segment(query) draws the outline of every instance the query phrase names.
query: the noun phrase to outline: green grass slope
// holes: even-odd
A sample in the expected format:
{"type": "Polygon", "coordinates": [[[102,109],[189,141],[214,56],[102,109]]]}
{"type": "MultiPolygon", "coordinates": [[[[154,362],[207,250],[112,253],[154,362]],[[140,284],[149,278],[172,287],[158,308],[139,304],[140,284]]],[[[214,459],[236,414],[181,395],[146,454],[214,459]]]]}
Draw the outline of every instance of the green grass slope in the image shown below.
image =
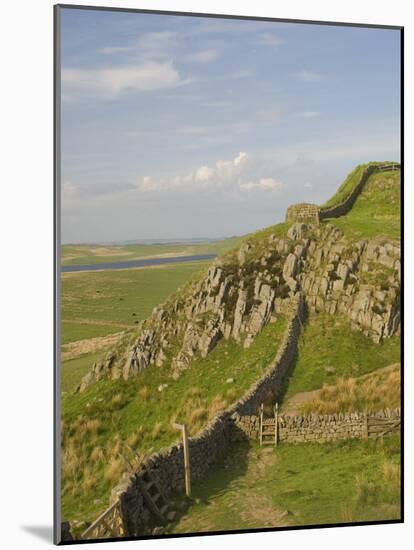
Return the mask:
{"type": "Polygon", "coordinates": [[[191,434],[195,434],[218,412],[235,401],[261,376],[277,353],[287,321],[281,316],[277,321],[266,326],[249,349],[245,349],[233,340],[221,341],[205,359],[198,358],[176,381],[171,378],[168,366],[146,369],[140,376],[125,382],[104,380],[94,384],[81,394],[69,394],[62,397],[62,513],[64,518],[91,520],[107,506],[110,490],[118,480],[125,467],[119,457],[119,453],[127,442],[140,452],[152,448],[156,450],[177,440],[177,433],[171,426],[172,422],[182,422],[188,424],[191,434]],[[158,388],[163,384],[169,385],[160,392],[158,388]]]}
{"type": "Polygon", "coordinates": [[[339,316],[333,316],[326,313],[311,313],[301,332],[299,339],[297,359],[289,381],[285,399],[297,393],[319,389],[326,383],[332,384],[340,377],[354,377],[369,373],[381,368],[400,361],[400,336],[396,335],[377,344],[357,330],[351,330],[347,319],[339,316]]]}
{"type": "Polygon", "coordinates": [[[173,533],[202,532],[306,525],[388,520],[400,518],[400,436],[393,436],[381,442],[371,441],[348,441],[320,444],[281,445],[276,449],[262,449],[256,444],[241,443],[233,445],[223,462],[214,467],[205,479],[193,484],[193,502],[190,507],[166,532],[173,533]]]}
{"type": "Polygon", "coordinates": [[[323,223],[331,223],[343,231],[347,238],[356,240],[364,238],[382,237],[392,239],[400,239],[400,211],[401,197],[400,170],[395,171],[373,173],[368,179],[361,194],[359,195],[350,212],[344,216],[328,220],[323,223]]]}

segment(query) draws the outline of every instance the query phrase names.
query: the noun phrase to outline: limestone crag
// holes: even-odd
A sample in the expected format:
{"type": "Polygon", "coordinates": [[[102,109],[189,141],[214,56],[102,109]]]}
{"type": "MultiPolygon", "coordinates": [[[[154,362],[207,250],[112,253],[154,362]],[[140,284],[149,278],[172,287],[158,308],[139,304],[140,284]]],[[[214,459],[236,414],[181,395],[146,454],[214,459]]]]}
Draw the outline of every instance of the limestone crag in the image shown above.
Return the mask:
{"type": "Polygon", "coordinates": [[[123,350],[110,353],[94,365],[79,387],[81,391],[91,383],[105,377],[127,379],[137,375],[149,366],[171,365],[171,374],[175,379],[197,356],[206,357],[221,339],[233,338],[245,347],[250,346],[256,336],[270,320],[286,310],[294,297],[300,290],[310,311],[347,315],[352,327],[361,331],[376,342],[395,333],[399,329],[400,313],[400,243],[377,238],[354,241],[347,240],[339,229],[328,223],[307,224],[295,222],[281,239],[273,234],[260,238],[254,236],[243,243],[239,249],[220,258],[211,265],[204,278],[194,281],[160,307],[154,309],[149,319],[143,323],[140,334],[123,350]]]}
{"type": "Polygon", "coordinates": [[[325,311],[331,314],[344,314],[350,319],[352,327],[360,330],[376,342],[395,333],[399,327],[400,313],[400,243],[385,242],[381,239],[362,240],[355,242],[347,242],[340,231],[329,224],[312,229],[313,237],[310,241],[307,250],[307,258],[298,277],[299,284],[307,299],[308,307],[314,311],[325,311]]]}
{"type": "Polygon", "coordinates": [[[234,254],[214,262],[204,278],[189,285],[185,291],[174,297],[162,306],[154,309],[150,318],[143,324],[142,331],[128,349],[120,354],[111,353],[95,364],[81,382],[80,391],[93,382],[105,377],[127,379],[138,374],[150,365],[161,366],[169,360],[173,377],[177,377],[197,355],[205,357],[222,338],[233,338],[247,346],[252,343],[255,335],[275,316],[286,309],[282,302],[290,299],[291,294],[282,274],[286,258],[290,252],[289,243],[271,237],[264,246],[262,242],[256,244],[247,242],[234,254]]]}

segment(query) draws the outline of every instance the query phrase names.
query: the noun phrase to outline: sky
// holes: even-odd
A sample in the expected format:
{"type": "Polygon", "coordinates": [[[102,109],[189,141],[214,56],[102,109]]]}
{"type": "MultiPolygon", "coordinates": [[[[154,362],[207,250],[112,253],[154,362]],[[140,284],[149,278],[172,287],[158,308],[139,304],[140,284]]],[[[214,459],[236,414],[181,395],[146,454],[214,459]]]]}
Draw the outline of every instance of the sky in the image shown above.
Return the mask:
{"type": "Polygon", "coordinates": [[[62,243],[71,243],[171,239],[218,238],[244,234],[283,221],[287,206],[297,202],[324,203],[357,164],[377,160],[400,161],[400,36],[398,30],[348,27],[86,10],[63,8],[61,18],[61,181],[62,243]]]}

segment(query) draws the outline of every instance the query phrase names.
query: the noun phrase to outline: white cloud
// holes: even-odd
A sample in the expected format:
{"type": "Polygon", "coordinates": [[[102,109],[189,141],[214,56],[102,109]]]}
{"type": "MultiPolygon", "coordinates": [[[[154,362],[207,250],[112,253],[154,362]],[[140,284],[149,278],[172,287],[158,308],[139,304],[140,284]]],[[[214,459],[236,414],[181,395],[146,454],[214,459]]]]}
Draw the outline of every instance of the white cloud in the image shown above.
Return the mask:
{"type": "Polygon", "coordinates": [[[203,165],[188,173],[175,176],[171,178],[154,178],[147,176],[136,182],[135,188],[143,192],[175,191],[182,190],[191,191],[212,190],[215,194],[218,190],[227,191],[234,193],[252,191],[279,191],[282,187],[282,183],[270,177],[261,177],[257,178],[252,177],[257,168],[249,154],[245,152],[241,152],[231,160],[218,160],[212,166],[203,165]]]}
{"type": "Polygon", "coordinates": [[[280,45],[284,43],[284,40],[272,33],[268,32],[267,32],[260,35],[258,40],[259,44],[269,46],[276,46],[280,45]]]}
{"type": "Polygon", "coordinates": [[[141,92],[152,91],[176,86],[188,82],[181,79],[178,72],[172,63],[147,62],[138,65],[108,66],[103,68],[93,69],[63,68],[62,73],[62,92],[65,97],[73,99],[80,96],[92,96],[96,98],[111,99],[116,97],[125,92],[141,92]]]}
{"type": "Polygon", "coordinates": [[[279,191],[283,186],[283,184],[273,178],[261,178],[257,181],[249,181],[245,183],[241,183],[239,187],[243,190],[250,191],[262,190],[275,191],[275,190],[279,191]]]}
{"type": "Polygon", "coordinates": [[[207,63],[215,60],[218,56],[218,51],[215,49],[207,49],[201,51],[190,54],[185,57],[185,61],[195,62],[200,63],[207,63]]]}
{"type": "Polygon", "coordinates": [[[306,70],[302,70],[294,74],[295,78],[304,82],[315,82],[320,80],[321,79],[321,75],[315,72],[310,71],[306,70]]]}
{"type": "Polygon", "coordinates": [[[202,182],[206,182],[210,180],[214,174],[214,169],[207,166],[200,166],[195,173],[195,177],[194,178],[197,183],[197,181],[202,182]]]}
{"type": "Polygon", "coordinates": [[[312,189],[313,187],[312,183],[308,181],[306,183],[305,181],[304,187],[307,189],[312,189]]]}
{"type": "Polygon", "coordinates": [[[170,31],[162,31],[158,32],[148,32],[141,35],[140,37],[130,41],[125,45],[107,46],[100,49],[99,52],[105,55],[111,55],[121,53],[135,55],[146,58],[150,57],[153,59],[158,58],[164,58],[170,56],[172,49],[177,45],[178,37],[177,33],[170,31]]]}

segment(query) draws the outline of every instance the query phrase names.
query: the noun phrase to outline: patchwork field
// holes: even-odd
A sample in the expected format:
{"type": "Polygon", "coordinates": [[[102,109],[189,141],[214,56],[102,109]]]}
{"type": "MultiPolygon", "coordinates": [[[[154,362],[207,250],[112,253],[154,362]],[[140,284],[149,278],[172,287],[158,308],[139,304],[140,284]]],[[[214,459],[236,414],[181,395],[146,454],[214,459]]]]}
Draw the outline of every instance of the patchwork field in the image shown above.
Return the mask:
{"type": "Polygon", "coordinates": [[[192,276],[205,268],[207,264],[200,262],[190,262],[186,263],[135,269],[71,273],[62,274],[62,320],[64,324],[62,334],[62,344],[84,338],[83,331],[85,325],[93,326],[97,329],[93,336],[102,336],[111,332],[119,332],[119,328],[132,327],[150,314],[153,308],[192,276]]]}
{"type": "MultiPolygon", "coordinates": [[[[190,262],[181,264],[172,264],[163,266],[124,270],[70,273],[62,274],[61,284],[62,302],[62,312],[61,335],[63,359],[70,350],[73,343],[133,330],[139,322],[150,314],[153,308],[178,288],[206,267],[204,262],[190,262]]],[[[63,360],[61,372],[61,381],[62,391],[72,391],[106,347],[100,347],[101,352],[92,353],[84,350],[80,346],[78,356],[72,354],[71,360],[63,360]]],[[[109,340],[107,348],[111,345],[109,340]]]]}
{"type": "Polygon", "coordinates": [[[232,237],[230,238],[203,243],[198,243],[182,244],[178,243],[156,244],[135,244],[113,245],[91,245],[85,244],[69,245],[63,245],[61,251],[61,263],[68,266],[73,265],[97,264],[102,263],[118,261],[126,261],[147,258],[177,256],[185,256],[211,253],[220,254],[232,247],[237,246],[239,242],[239,237],[232,237]]]}

